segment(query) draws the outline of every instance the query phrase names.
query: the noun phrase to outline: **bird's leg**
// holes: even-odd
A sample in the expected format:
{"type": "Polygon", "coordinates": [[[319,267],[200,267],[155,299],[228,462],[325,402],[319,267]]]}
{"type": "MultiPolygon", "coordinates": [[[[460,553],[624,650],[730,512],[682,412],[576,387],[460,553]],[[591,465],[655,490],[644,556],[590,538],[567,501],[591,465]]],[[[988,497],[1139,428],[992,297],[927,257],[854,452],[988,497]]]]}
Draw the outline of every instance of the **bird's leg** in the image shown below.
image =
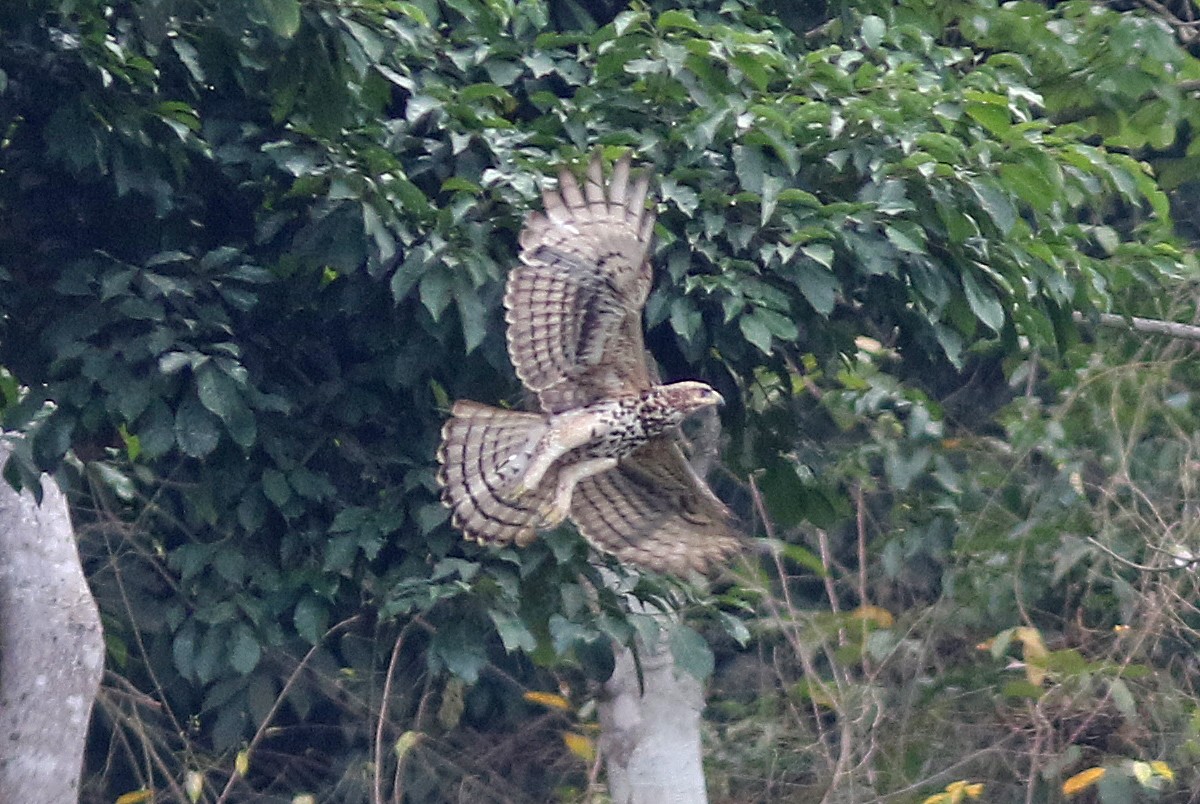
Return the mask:
{"type": "Polygon", "coordinates": [[[597,458],[580,462],[566,467],[559,473],[554,496],[538,510],[542,520],[539,528],[544,529],[553,527],[559,524],[568,516],[573,491],[577,483],[586,478],[611,470],[619,464],[617,458],[597,458]]]}
{"type": "Polygon", "coordinates": [[[571,451],[587,444],[595,438],[594,426],[595,416],[590,410],[582,409],[551,416],[548,429],[538,440],[533,449],[530,461],[507,496],[511,499],[518,500],[538,487],[555,462],[571,451]]]}

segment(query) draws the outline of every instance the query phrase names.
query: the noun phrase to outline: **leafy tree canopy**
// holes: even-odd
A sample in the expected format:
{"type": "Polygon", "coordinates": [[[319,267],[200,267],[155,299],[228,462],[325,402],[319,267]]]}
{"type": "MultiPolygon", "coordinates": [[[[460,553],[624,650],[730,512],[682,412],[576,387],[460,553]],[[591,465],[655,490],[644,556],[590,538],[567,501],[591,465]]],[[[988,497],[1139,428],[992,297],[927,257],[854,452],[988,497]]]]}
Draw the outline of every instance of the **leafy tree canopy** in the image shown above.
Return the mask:
{"type": "MultiPolygon", "coordinates": [[[[705,378],[731,400],[729,464],[737,478],[756,476],[790,562],[820,564],[791,526],[845,522],[861,480],[882,468],[895,490],[952,465],[936,455],[946,410],[997,409],[1011,394],[1002,377],[1031,349],[1067,362],[1079,338],[1071,315],[1113,310],[1165,315],[1166,289],[1196,268],[1173,230],[1172,205],[1196,190],[1199,65],[1160,18],[1087,3],[875,2],[805,7],[737,0],[583,5],[567,0],[367,0],[315,3],[296,0],[10,0],[0,7],[0,375],[4,428],[31,433],[5,471],[10,482],[33,485],[38,472],[61,470],[76,493],[116,671],[162,700],[181,733],[194,721],[210,748],[234,749],[265,723],[285,681],[295,722],[328,721],[329,688],[291,669],[299,655],[355,674],[352,713],[367,705],[396,631],[405,631],[413,678],[431,669],[473,683],[491,662],[575,663],[600,678],[611,664],[610,644],[645,626],[602,584],[579,539],[564,530],[525,550],[482,550],[460,542],[436,499],[432,455],[448,399],[521,402],[504,350],[499,299],[522,219],[557,166],[631,151],[658,176],[657,284],[647,307],[648,341],[668,376],[705,378]],[[834,454],[848,442],[875,452],[834,454]]],[[[882,552],[894,576],[929,543],[882,552]]],[[[668,593],[660,580],[621,576],[643,596],[668,593]]],[[[682,639],[685,664],[709,667],[696,640],[682,639]]],[[[737,584],[721,602],[735,609],[755,596],[737,584]]]]}

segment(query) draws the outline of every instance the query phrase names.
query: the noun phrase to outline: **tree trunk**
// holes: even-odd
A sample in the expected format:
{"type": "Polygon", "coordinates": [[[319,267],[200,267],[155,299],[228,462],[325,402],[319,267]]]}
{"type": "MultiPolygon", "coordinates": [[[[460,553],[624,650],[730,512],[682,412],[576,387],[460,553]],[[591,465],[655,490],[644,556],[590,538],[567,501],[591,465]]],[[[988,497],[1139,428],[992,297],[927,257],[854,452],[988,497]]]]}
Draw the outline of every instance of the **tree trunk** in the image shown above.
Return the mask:
{"type": "Polygon", "coordinates": [[[671,623],[664,618],[658,644],[654,646],[640,645],[642,676],[640,684],[632,650],[624,649],[617,654],[613,675],[605,684],[605,699],[598,709],[602,732],[600,743],[606,766],[610,796],[614,804],[705,804],[707,796],[701,761],[700,719],[704,703],[702,686],[698,680],[677,668],[668,646],[671,623]]]}
{"type": "MultiPolygon", "coordinates": [[[[18,494],[0,479],[0,802],[31,804],[62,804],[78,800],[83,751],[90,713],[103,671],[104,647],[98,610],[84,577],[64,496],[52,479],[43,476],[44,497],[40,507],[29,492],[18,494]]],[[[6,462],[11,448],[0,440],[0,467],[6,462]]]]}
{"type": "MultiPolygon", "coordinates": [[[[647,645],[639,638],[637,642],[641,663],[641,679],[632,649],[618,650],[613,674],[605,684],[605,698],[597,707],[601,726],[600,748],[606,763],[609,791],[613,804],[707,804],[707,792],[703,772],[700,724],[705,702],[703,685],[695,677],[677,668],[669,647],[671,634],[677,623],[677,617],[655,612],[660,628],[657,645],[647,645]]],[[[706,477],[718,457],[721,420],[711,408],[692,418],[690,434],[683,436],[690,463],[700,477],[706,477]]],[[[631,610],[653,613],[629,596],[631,610]]],[[[656,371],[652,368],[655,383],[660,381],[656,371]]]]}

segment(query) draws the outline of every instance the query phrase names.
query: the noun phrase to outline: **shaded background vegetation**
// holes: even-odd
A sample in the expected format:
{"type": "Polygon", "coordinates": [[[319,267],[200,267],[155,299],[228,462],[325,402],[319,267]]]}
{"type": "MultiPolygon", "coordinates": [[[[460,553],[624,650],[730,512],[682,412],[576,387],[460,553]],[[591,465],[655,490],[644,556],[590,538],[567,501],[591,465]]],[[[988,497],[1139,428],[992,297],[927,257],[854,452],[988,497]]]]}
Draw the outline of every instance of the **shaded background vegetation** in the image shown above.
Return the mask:
{"type": "Polygon", "coordinates": [[[70,491],[90,577],[105,617],[110,667],[93,731],[85,801],[107,801],[142,787],[174,799],[273,801],[308,792],[323,801],[578,800],[587,795],[590,695],[611,668],[612,645],[649,626],[602,585],[582,543],[566,528],[525,550],[480,550],[458,539],[436,499],[431,458],[448,399],[521,402],[503,347],[499,298],[521,220],[558,166],[631,151],[658,176],[657,283],[647,308],[648,341],[667,377],[708,380],[729,400],[720,488],[752,527],[755,547],[707,594],[622,571],[622,586],[646,598],[685,593],[691,624],[714,648],[685,637],[674,647],[684,667],[713,674],[707,762],[714,801],[920,800],[956,781],[983,782],[989,801],[1053,800],[1065,778],[1090,766],[1109,769],[1092,794],[1106,801],[1185,800],[1199,791],[1194,586],[1197,372],[1191,346],[1096,332],[1086,321],[1106,310],[1191,321],[1194,313],[1200,67],[1191,6],[953,2],[778,4],[715,2],[160,0],[13,0],[0,8],[0,408],[5,429],[30,433],[4,475],[18,485],[54,470],[70,491]],[[566,694],[566,713],[524,698],[528,690],[566,694]]]}

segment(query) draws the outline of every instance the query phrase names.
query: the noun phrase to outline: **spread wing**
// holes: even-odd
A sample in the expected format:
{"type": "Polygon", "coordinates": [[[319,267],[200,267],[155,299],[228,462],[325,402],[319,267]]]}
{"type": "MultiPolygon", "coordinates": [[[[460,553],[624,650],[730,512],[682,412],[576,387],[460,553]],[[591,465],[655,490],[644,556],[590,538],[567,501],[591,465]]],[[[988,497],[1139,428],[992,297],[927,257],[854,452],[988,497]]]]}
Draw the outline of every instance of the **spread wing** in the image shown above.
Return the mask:
{"type": "Polygon", "coordinates": [[[649,179],[645,175],[630,185],[628,156],[617,162],[606,185],[598,154],[590,163],[582,191],[572,174],[562,171],[557,192],[544,192],[544,213],[531,213],[521,234],[521,264],[509,275],[505,297],[508,349],[518,377],[538,398],[543,411],[557,412],[650,387],[651,381],[642,334],[641,313],[653,279],[648,258],[655,216],[644,208],[649,179]]]}
{"type": "Polygon", "coordinates": [[[601,550],[614,554],[621,561],[681,576],[694,572],[706,573],[717,567],[740,548],[740,539],[729,511],[688,464],[677,438],[656,438],[622,460],[617,468],[580,481],[572,492],[571,517],[585,537],[601,550]]]}

